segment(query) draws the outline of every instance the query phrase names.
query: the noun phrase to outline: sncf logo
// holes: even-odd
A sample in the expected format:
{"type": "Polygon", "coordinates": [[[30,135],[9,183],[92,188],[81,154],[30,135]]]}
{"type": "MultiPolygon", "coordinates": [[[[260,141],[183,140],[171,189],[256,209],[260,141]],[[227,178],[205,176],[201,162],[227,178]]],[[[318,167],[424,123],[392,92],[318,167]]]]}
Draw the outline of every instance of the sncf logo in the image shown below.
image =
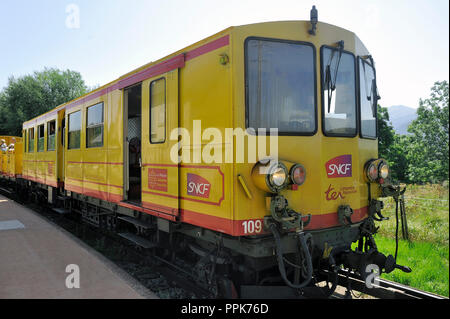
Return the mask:
{"type": "Polygon", "coordinates": [[[349,177],[353,176],[352,175],[352,156],[350,155],[344,155],[333,158],[325,164],[326,169],[328,178],[349,177]]]}
{"type": "Polygon", "coordinates": [[[211,185],[206,179],[198,175],[189,173],[187,175],[187,194],[191,196],[195,196],[205,198],[209,198],[211,185]]]}

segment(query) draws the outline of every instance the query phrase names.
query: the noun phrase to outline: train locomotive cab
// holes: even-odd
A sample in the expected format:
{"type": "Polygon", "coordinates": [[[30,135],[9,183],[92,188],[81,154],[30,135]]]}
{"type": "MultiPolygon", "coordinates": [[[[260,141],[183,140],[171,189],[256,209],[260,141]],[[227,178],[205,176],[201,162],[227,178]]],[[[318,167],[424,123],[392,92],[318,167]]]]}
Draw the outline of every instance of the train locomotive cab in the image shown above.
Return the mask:
{"type": "MultiPolygon", "coordinates": [[[[378,197],[399,195],[401,188],[391,185],[389,167],[386,161],[378,157],[377,106],[379,97],[374,59],[356,35],[346,30],[323,23],[304,22],[268,23],[244,27],[233,38],[243,49],[243,61],[237,65],[243,70],[240,94],[246,101],[238,101],[245,106],[245,127],[250,134],[267,136],[266,143],[270,144],[269,129],[277,129],[277,160],[268,157],[255,164],[237,164],[238,183],[242,191],[237,194],[237,215],[245,216],[244,232],[249,232],[250,238],[258,243],[251,252],[261,258],[266,247],[266,257],[273,256],[271,262],[276,264],[283,282],[292,288],[302,289],[324,280],[333,284],[325,292],[330,295],[336,287],[336,275],[344,268],[357,273],[364,279],[372,272],[374,264],[379,272],[391,272],[396,268],[409,272],[409,268],[397,265],[393,255],[386,256],[378,250],[373,236],[377,230],[374,222],[385,219],[382,214],[383,203],[378,197]],[[260,211],[270,212],[261,219],[260,211]]],[[[266,283],[274,277],[264,276],[258,280],[266,283]]],[[[252,262],[270,264],[267,260],[257,258],[252,262]]]]}

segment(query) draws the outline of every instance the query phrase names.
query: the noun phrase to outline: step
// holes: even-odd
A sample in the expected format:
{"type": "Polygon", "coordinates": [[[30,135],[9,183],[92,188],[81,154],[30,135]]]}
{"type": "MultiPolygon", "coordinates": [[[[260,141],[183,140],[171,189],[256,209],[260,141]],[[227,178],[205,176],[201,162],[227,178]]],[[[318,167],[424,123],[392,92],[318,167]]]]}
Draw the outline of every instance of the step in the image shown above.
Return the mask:
{"type": "Polygon", "coordinates": [[[138,219],[127,216],[119,216],[118,219],[125,221],[144,228],[149,229],[155,228],[155,225],[142,221],[138,219]]]}
{"type": "Polygon", "coordinates": [[[147,249],[156,247],[157,245],[149,240],[134,234],[130,233],[118,233],[118,235],[136,244],[137,245],[147,249]]]}

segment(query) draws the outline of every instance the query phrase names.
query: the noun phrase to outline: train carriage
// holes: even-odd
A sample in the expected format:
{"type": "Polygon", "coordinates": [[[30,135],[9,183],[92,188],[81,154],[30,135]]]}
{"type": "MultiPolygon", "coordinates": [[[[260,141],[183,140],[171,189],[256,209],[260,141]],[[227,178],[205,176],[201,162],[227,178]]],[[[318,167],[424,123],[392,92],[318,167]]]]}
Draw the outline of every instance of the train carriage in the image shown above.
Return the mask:
{"type": "MultiPolygon", "coordinates": [[[[340,264],[366,275],[363,265],[374,263],[387,273],[395,268],[408,269],[395,264],[393,258],[378,252],[372,235],[376,232],[374,221],[382,219],[380,195],[396,195],[400,190],[390,184],[388,163],[378,158],[376,121],[378,97],[374,59],[354,32],[313,20],[307,21],[268,22],[229,28],[164,58],[141,67],[94,91],[23,124],[24,147],[23,178],[48,191],[48,201],[80,213],[83,219],[98,226],[116,229],[135,229],[132,233],[121,233],[127,238],[140,244],[144,241],[161,244],[169,251],[186,252],[186,248],[206,263],[221,263],[216,273],[226,283],[259,285],[277,274],[282,282],[293,288],[302,288],[313,283],[312,278],[321,279],[321,270],[336,271],[340,264]],[[287,257],[303,262],[303,267],[286,262],[287,257]],[[359,242],[356,250],[351,249],[352,242],[359,242]],[[204,258],[212,254],[217,258],[204,258]]],[[[203,276],[209,268],[203,266],[196,270],[203,276]]]]}
{"type": "Polygon", "coordinates": [[[60,128],[60,122],[56,111],[51,111],[37,118],[23,124],[23,138],[24,142],[23,163],[23,179],[32,181],[40,185],[56,189],[61,181],[60,168],[63,164],[59,160],[62,153],[62,147],[60,142],[57,138],[57,132],[60,128]]]}
{"type": "Polygon", "coordinates": [[[22,157],[23,151],[22,138],[14,136],[0,136],[0,140],[4,142],[4,149],[1,150],[0,155],[0,177],[6,180],[14,182],[17,178],[21,178],[22,172],[22,157]]]}

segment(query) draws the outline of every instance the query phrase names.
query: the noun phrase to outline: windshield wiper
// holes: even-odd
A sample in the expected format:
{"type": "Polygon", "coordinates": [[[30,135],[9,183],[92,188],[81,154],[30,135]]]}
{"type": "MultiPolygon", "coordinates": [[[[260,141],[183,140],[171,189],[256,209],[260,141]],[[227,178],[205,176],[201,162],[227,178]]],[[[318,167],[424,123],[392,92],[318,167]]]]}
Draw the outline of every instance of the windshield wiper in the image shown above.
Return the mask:
{"type": "MultiPolygon", "coordinates": [[[[367,58],[370,62],[370,64],[368,63],[372,69],[373,71],[373,78],[371,82],[371,84],[370,95],[366,96],[368,101],[370,101],[371,102],[372,112],[373,117],[376,118],[378,100],[381,98],[378,93],[378,89],[376,83],[375,67],[373,57],[370,55],[366,56],[363,56],[362,59],[367,60],[367,58]]],[[[366,76],[364,76],[364,79],[366,87],[366,95],[369,93],[367,86],[367,80],[366,76]]],[[[365,62],[361,64],[363,65],[363,69],[364,75],[366,75],[365,62]]]]}
{"type": "Polygon", "coordinates": [[[374,118],[376,118],[377,108],[378,98],[379,98],[377,90],[376,81],[375,79],[372,79],[371,92],[372,100],[373,98],[372,105],[372,114],[374,118]]]}
{"type": "Polygon", "coordinates": [[[370,54],[369,57],[372,67],[374,74],[374,78],[372,81],[372,96],[374,100],[373,103],[373,107],[372,109],[373,113],[373,117],[376,118],[378,102],[379,98],[380,100],[381,98],[378,93],[378,87],[377,89],[376,79],[375,66],[373,58],[370,54]]]}
{"type": "Polygon", "coordinates": [[[326,67],[325,74],[325,87],[327,88],[328,98],[328,113],[330,113],[331,103],[333,91],[336,89],[336,84],[339,67],[343,49],[344,47],[344,41],[342,40],[337,43],[337,49],[332,49],[332,53],[329,62],[326,67]],[[337,50],[338,52],[338,59],[336,65],[334,76],[334,79],[332,79],[331,72],[331,63],[333,62],[334,56],[334,55],[337,50]]]}

